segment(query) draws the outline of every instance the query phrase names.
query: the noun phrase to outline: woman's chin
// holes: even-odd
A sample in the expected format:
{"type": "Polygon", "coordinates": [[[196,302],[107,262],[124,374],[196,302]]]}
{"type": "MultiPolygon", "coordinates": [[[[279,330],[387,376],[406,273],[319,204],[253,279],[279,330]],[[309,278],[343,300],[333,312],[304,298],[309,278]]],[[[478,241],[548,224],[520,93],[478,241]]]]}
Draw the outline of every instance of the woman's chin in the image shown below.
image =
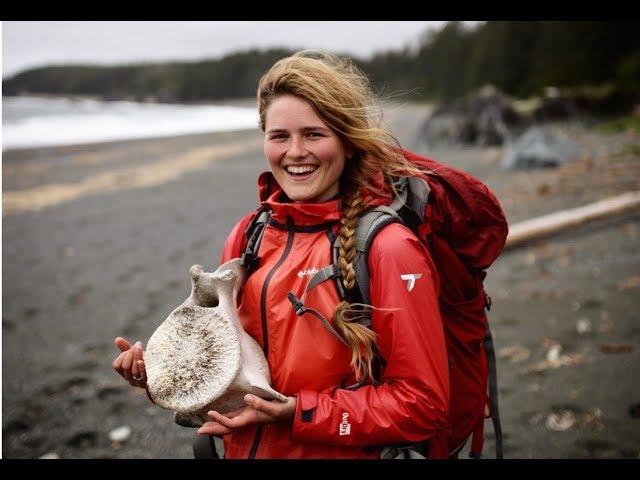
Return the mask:
{"type": "Polygon", "coordinates": [[[296,203],[314,203],[314,196],[312,195],[306,194],[287,194],[288,198],[292,201],[296,203]]]}
{"type": "Polygon", "coordinates": [[[285,190],[285,193],[290,200],[297,203],[314,203],[317,201],[318,195],[313,192],[305,191],[301,189],[297,189],[293,189],[285,190]]]}
{"type": "Polygon", "coordinates": [[[281,186],[284,192],[291,201],[298,203],[320,203],[326,201],[339,192],[336,187],[334,195],[333,189],[323,190],[316,188],[312,185],[307,186],[297,185],[288,185],[281,186]]]}

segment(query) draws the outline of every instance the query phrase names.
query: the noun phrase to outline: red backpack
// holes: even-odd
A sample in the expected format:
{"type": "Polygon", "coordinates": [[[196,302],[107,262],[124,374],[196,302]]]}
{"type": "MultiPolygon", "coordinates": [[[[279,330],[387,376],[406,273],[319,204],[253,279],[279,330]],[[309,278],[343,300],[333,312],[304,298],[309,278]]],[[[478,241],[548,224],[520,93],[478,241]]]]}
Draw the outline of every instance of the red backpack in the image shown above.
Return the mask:
{"type": "Polygon", "coordinates": [[[409,179],[407,191],[407,206],[398,210],[399,215],[427,247],[437,269],[440,279],[439,305],[443,322],[450,370],[450,418],[452,430],[449,441],[450,455],[456,457],[469,437],[473,437],[469,456],[481,458],[483,444],[483,430],[487,401],[494,428],[496,456],[502,458],[502,437],[499,417],[496,366],[492,338],[485,309],[490,310],[491,302],[483,287],[486,270],[499,256],[506,242],[508,228],[505,216],[495,195],[480,181],[467,173],[405,150],[405,157],[415,166],[427,172],[423,177],[409,179]],[[429,190],[425,202],[424,186],[425,182],[429,190]],[[416,188],[418,182],[423,184],[416,188]]]}
{"type": "MultiPolygon", "coordinates": [[[[367,255],[375,235],[391,222],[405,223],[426,246],[436,266],[440,281],[439,302],[449,362],[450,384],[450,424],[449,449],[451,457],[456,458],[468,440],[472,436],[470,456],[476,459],[482,457],[485,405],[489,408],[494,427],[497,458],[502,458],[502,438],[497,397],[497,380],[494,349],[485,309],[490,310],[491,300],[482,287],[486,270],[500,254],[507,238],[508,228],[505,216],[495,196],[482,182],[465,172],[403,149],[404,157],[425,173],[423,175],[397,178],[396,186],[399,195],[390,206],[380,206],[362,213],[356,229],[356,255],[354,263],[358,288],[345,293],[337,260],[338,245],[334,240],[333,264],[317,272],[310,280],[304,292],[333,277],[342,296],[351,302],[369,303],[369,277],[367,255]]],[[[236,251],[243,251],[242,262],[250,273],[259,260],[257,256],[263,229],[269,220],[269,211],[261,207],[248,223],[241,245],[235,245],[236,251]]],[[[317,316],[338,339],[343,340],[324,317],[311,308],[306,308],[292,292],[288,295],[296,314],[312,313],[317,316]]],[[[370,328],[370,317],[360,322],[370,328]]]]}

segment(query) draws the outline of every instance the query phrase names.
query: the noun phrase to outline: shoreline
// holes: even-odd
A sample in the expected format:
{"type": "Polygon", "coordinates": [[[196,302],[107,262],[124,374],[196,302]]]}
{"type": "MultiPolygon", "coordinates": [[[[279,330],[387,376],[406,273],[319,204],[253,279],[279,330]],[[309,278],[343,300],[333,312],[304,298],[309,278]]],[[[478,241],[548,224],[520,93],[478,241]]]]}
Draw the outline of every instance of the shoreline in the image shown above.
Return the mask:
{"type": "Polygon", "coordinates": [[[216,105],[219,103],[230,104],[236,104],[239,106],[248,105],[246,106],[255,105],[256,100],[252,97],[236,98],[229,98],[217,100],[206,100],[187,102],[160,102],[156,100],[138,101],[132,98],[125,98],[114,100],[108,100],[103,97],[96,95],[72,94],[57,94],[35,93],[30,93],[22,95],[2,95],[2,99],[9,98],[31,98],[56,99],[67,99],[75,101],[89,100],[107,103],[120,102],[127,102],[144,104],[167,105],[216,105]]]}
{"type": "Polygon", "coordinates": [[[52,145],[20,147],[10,148],[2,151],[3,156],[23,155],[25,156],[42,154],[46,154],[51,151],[78,151],[86,148],[90,149],[99,148],[107,148],[137,144],[155,141],[170,141],[180,139],[188,140],[192,139],[196,140],[201,137],[208,137],[212,135],[237,132],[242,133],[249,133],[259,128],[255,127],[249,127],[247,128],[241,128],[225,130],[217,130],[179,134],[160,134],[156,136],[149,136],[130,138],[117,138],[110,140],[88,141],[87,142],[52,145]]]}
{"type": "Polygon", "coordinates": [[[182,103],[166,104],[154,102],[106,101],[89,97],[43,96],[4,97],[3,112],[4,123],[2,148],[4,153],[15,150],[62,147],[153,138],[166,138],[175,136],[203,134],[259,128],[255,105],[244,98],[234,102],[227,101],[186,104],[182,103]]]}

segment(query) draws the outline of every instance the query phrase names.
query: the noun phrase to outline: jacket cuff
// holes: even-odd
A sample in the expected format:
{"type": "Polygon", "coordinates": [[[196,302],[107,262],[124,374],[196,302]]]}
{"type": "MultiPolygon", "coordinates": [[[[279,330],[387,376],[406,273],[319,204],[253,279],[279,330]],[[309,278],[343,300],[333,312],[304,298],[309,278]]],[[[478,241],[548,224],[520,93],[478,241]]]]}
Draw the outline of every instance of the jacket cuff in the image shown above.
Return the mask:
{"type": "Polygon", "coordinates": [[[294,440],[303,440],[310,435],[313,429],[314,422],[318,399],[318,392],[310,390],[301,390],[297,395],[297,400],[291,435],[294,440]]]}

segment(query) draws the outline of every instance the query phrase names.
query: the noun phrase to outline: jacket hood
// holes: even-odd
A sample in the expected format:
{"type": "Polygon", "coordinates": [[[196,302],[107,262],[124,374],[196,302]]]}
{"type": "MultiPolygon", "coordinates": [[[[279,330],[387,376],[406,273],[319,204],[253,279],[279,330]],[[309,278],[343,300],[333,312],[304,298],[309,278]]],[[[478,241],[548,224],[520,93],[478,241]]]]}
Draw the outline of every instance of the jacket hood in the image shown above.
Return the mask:
{"type": "MultiPolygon", "coordinates": [[[[259,199],[262,206],[270,207],[272,214],[272,219],[279,223],[286,224],[289,217],[296,226],[308,226],[339,222],[341,213],[342,202],[339,196],[325,202],[317,203],[297,203],[290,201],[271,172],[266,170],[258,178],[259,199]]],[[[367,208],[373,208],[380,205],[390,205],[392,196],[385,188],[383,196],[367,190],[364,194],[364,201],[367,208]]],[[[376,186],[384,185],[381,173],[376,180],[376,186]]]]}

